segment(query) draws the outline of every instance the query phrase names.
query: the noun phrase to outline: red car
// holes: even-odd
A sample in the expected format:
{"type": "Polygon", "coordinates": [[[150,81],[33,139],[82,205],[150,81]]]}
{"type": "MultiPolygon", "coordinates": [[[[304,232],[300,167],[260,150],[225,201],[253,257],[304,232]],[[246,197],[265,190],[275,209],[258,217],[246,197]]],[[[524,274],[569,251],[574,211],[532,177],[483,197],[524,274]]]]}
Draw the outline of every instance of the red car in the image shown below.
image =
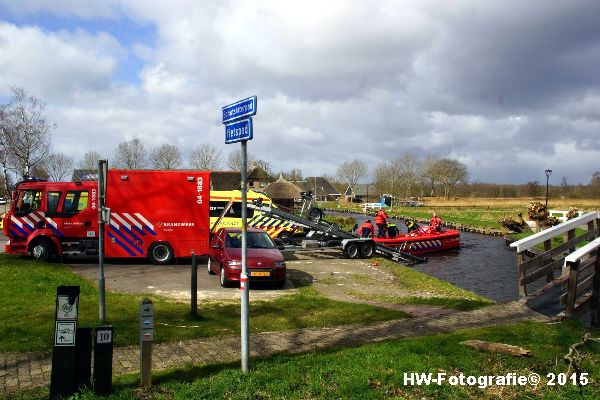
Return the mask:
{"type": "MultiPolygon", "coordinates": [[[[247,266],[250,280],[254,282],[262,281],[271,282],[280,288],[285,284],[286,274],[286,264],[282,253],[264,230],[249,228],[247,232],[247,266]]],[[[210,243],[208,263],[208,274],[220,274],[220,282],[223,287],[233,286],[234,281],[238,287],[241,271],[241,228],[221,228],[214,236],[210,243]]]]}

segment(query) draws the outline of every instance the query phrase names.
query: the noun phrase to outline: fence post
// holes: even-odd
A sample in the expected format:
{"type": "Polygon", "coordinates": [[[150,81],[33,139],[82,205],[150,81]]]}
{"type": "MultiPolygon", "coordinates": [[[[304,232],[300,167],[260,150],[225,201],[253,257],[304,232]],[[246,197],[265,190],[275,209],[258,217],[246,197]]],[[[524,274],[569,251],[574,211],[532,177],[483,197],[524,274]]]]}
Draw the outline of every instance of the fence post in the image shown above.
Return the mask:
{"type": "Polygon", "coordinates": [[[197,257],[193,250],[192,252],[191,267],[191,316],[197,316],[197,257]]]}
{"type": "Polygon", "coordinates": [[[592,288],[591,309],[591,323],[592,327],[600,327],[600,250],[596,250],[596,258],[594,270],[593,284],[592,288]]]}
{"type": "Polygon", "coordinates": [[[147,388],[151,386],[151,380],[153,337],[153,304],[151,300],[147,299],[143,299],[140,304],[140,323],[141,327],[140,342],[140,383],[142,388],[147,388]]]}
{"type": "Polygon", "coordinates": [[[524,268],[523,269],[523,264],[525,261],[525,255],[524,257],[525,252],[522,252],[517,254],[517,261],[519,272],[519,296],[522,298],[527,296],[527,292],[526,288],[525,277],[526,272],[524,268]]]}
{"type": "MultiPolygon", "coordinates": [[[[544,251],[546,252],[552,249],[552,240],[550,239],[545,241],[544,242],[544,251]]],[[[546,281],[549,282],[553,281],[554,277],[553,270],[549,270],[546,277],[546,281]]],[[[546,265],[551,262],[552,262],[552,259],[551,259],[545,263],[546,265]]]]}
{"type": "Polygon", "coordinates": [[[575,262],[566,262],[569,269],[569,275],[567,289],[567,299],[565,311],[566,318],[571,318],[574,316],[575,306],[577,291],[577,287],[578,269],[580,264],[580,260],[575,262]]]}

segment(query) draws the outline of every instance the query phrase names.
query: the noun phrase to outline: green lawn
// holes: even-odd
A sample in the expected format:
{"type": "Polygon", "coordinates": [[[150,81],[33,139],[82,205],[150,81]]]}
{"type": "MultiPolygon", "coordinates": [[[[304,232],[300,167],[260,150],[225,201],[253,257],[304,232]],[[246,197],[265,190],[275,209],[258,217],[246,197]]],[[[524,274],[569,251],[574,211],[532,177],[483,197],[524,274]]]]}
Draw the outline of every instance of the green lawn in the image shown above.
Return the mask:
{"type": "MultiPolygon", "coordinates": [[[[201,366],[188,366],[153,374],[154,387],[146,392],[136,389],[139,378],[135,375],[118,378],[115,387],[115,392],[109,399],[356,399],[535,399],[600,399],[600,343],[589,342],[579,350],[581,372],[588,373],[589,384],[581,388],[572,384],[548,386],[548,374],[572,373],[563,360],[569,346],[579,341],[587,330],[572,322],[558,324],[522,323],[516,325],[466,330],[448,334],[390,341],[351,348],[322,350],[299,355],[280,355],[263,359],[252,359],[250,363],[251,372],[245,374],[240,371],[239,363],[201,366]],[[468,376],[519,374],[526,377],[535,372],[541,376],[538,386],[502,386],[494,385],[484,388],[465,386],[452,386],[447,383],[427,385],[405,384],[404,373],[445,373],[447,377],[463,375],[468,376]],[[532,356],[521,358],[503,354],[482,352],[464,346],[459,343],[470,338],[522,346],[532,352],[532,356]]],[[[41,399],[48,395],[45,388],[20,393],[18,400],[41,399]]],[[[89,392],[77,398],[90,399],[96,398],[89,392]]],[[[593,336],[600,337],[600,330],[591,331],[593,336]]]]}
{"type": "MultiPolygon", "coordinates": [[[[98,316],[98,299],[96,286],[68,270],[65,265],[36,262],[22,257],[0,254],[0,352],[29,351],[51,351],[55,306],[56,287],[62,285],[77,285],[81,287],[79,318],[79,326],[96,326],[98,316]]],[[[299,293],[283,296],[275,300],[265,301],[253,301],[250,308],[251,328],[254,332],[372,322],[407,317],[404,313],[366,305],[353,304],[330,300],[320,295],[311,287],[298,288],[299,293]]],[[[163,342],[228,334],[239,333],[240,310],[239,301],[223,302],[200,302],[199,309],[200,318],[192,318],[189,313],[189,304],[175,302],[156,296],[150,296],[155,304],[155,342],[163,342]],[[182,328],[176,326],[197,326],[197,328],[182,328]]],[[[139,336],[139,302],[142,296],[107,292],[106,299],[107,320],[115,327],[115,346],[137,345],[139,336]]]]}
{"type": "Polygon", "coordinates": [[[471,310],[493,304],[493,301],[461,288],[455,286],[449,283],[427,275],[386,259],[380,258],[375,258],[376,262],[389,268],[396,278],[396,282],[402,290],[408,291],[412,294],[408,296],[371,295],[368,297],[356,292],[350,292],[349,294],[358,298],[363,298],[386,303],[399,304],[425,305],[456,309],[459,310],[471,310]]]}

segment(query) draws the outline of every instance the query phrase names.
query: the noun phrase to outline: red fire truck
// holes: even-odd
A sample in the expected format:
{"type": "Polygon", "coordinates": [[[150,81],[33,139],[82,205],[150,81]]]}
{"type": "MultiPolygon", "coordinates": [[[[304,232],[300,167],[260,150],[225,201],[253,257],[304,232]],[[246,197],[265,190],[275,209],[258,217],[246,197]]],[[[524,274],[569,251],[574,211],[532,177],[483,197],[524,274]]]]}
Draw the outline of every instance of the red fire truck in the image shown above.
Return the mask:
{"type": "MultiPolygon", "coordinates": [[[[210,172],[185,171],[109,170],[107,176],[106,208],[110,208],[110,221],[105,228],[105,256],[117,258],[147,258],[155,264],[168,264],[178,257],[189,257],[192,251],[198,255],[208,254],[209,226],[210,172]]],[[[4,251],[13,254],[30,254],[36,259],[47,260],[68,255],[98,254],[98,184],[93,181],[71,182],[48,182],[36,179],[19,182],[14,190],[11,208],[5,218],[3,232],[8,238],[4,251]]]]}

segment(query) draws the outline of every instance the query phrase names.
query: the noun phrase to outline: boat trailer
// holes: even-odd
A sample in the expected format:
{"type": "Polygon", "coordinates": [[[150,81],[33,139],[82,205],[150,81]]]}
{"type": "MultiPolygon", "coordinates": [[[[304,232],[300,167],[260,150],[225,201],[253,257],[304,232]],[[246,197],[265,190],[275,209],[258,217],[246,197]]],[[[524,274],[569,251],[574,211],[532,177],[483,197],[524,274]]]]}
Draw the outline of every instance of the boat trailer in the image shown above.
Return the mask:
{"type": "MultiPolygon", "coordinates": [[[[370,258],[376,253],[394,261],[402,263],[406,265],[411,265],[426,262],[426,259],[409,254],[376,242],[371,238],[361,238],[356,235],[342,230],[334,224],[330,224],[323,220],[323,213],[321,209],[312,207],[303,207],[301,216],[288,211],[268,205],[263,204],[262,199],[258,199],[248,204],[248,207],[269,216],[285,220],[292,221],[298,225],[310,229],[306,237],[311,237],[318,233],[322,236],[319,241],[324,247],[341,246],[343,250],[343,253],[346,258],[370,258]]],[[[306,205],[306,200],[310,201],[310,197],[303,196],[306,205]]]]}

